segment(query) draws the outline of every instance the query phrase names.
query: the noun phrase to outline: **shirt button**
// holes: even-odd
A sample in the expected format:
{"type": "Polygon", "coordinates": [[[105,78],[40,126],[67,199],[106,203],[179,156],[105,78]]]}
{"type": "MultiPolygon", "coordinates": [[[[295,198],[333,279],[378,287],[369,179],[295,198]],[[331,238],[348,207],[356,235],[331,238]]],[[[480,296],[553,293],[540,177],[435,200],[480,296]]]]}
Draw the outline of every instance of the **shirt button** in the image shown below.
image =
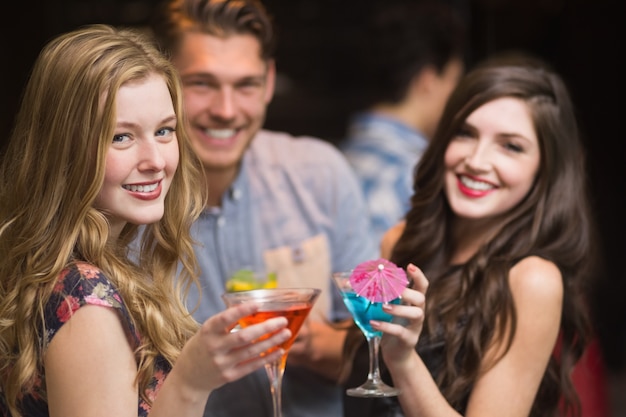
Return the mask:
{"type": "Polygon", "coordinates": [[[224,226],[225,222],[226,222],[224,217],[219,217],[217,220],[217,226],[220,227],[224,226]]]}
{"type": "Polygon", "coordinates": [[[233,189],[231,195],[233,200],[237,201],[238,200],[241,198],[241,191],[238,189],[233,189]]]}

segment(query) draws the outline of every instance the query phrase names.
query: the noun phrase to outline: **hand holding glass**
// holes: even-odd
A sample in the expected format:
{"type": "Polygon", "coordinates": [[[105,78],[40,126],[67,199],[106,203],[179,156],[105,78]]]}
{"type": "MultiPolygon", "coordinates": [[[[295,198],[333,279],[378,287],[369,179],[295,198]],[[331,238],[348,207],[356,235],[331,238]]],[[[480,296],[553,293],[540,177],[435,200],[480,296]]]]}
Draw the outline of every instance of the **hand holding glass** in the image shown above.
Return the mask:
{"type": "MultiPolygon", "coordinates": [[[[382,333],[373,329],[370,324],[370,320],[384,321],[389,322],[393,316],[383,311],[381,302],[373,302],[364,297],[358,295],[353,289],[350,280],[351,272],[339,272],[333,274],[333,281],[340,291],[344,302],[353,317],[355,322],[365,336],[367,340],[369,348],[369,370],[367,380],[360,386],[355,388],[351,388],[346,391],[347,395],[358,397],[384,397],[395,396],[399,394],[399,390],[384,383],[380,377],[379,362],[379,349],[382,333]]],[[[389,303],[399,304],[400,298],[393,300],[389,303]]]]}
{"type": "Polygon", "coordinates": [[[282,417],[281,400],[282,380],[289,349],[292,345],[301,326],[307,317],[322,290],[311,288],[273,288],[227,293],[221,296],[228,307],[243,303],[252,302],[257,302],[261,306],[256,313],[239,320],[239,324],[242,328],[262,322],[270,318],[281,316],[286,317],[288,321],[288,327],[291,332],[291,337],[280,346],[285,352],[281,359],[265,366],[270,383],[274,412],[274,417],[282,417]]]}

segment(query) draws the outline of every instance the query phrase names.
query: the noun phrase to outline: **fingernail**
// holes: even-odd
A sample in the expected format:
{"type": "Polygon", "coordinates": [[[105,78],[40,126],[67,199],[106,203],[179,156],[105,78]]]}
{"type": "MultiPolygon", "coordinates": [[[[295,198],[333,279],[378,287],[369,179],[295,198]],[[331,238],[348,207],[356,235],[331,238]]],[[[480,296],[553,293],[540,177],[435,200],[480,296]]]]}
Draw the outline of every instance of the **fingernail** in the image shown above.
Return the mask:
{"type": "Polygon", "coordinates": [[[413,264],[412,263],[407,266],[407,270],[411,272],[415,272],[417,269],[417,267],[413,264]]]}

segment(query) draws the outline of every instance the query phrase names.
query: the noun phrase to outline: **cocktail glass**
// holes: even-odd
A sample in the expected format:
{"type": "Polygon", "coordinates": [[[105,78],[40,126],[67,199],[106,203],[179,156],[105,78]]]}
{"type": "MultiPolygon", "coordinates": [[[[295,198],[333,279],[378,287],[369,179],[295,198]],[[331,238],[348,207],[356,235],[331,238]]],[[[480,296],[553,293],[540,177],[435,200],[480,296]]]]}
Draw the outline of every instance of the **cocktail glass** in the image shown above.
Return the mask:
{"type": "Polygon", "coordinates": [[[273,317],[282,316],[287,318],[289,328],[292,336],[280,346],[285,352],[279,360],[265,365],[266,372],[269,380],[273,404],[274,417],[282,417],[282,403],[281,399],[282,389],[282,381],[288,353],[302,325],[307,317],[320,293],[321,289],[309,288],[272,288],[226,293],[221,296],[228,307],[252,301],[257,303],[261,306],[256,313],[240,319],[238,324],[242,328],[262,322],[273,317]]]}
{"type": "MultiPolygon", "coordinates": [[[[373,329],[370,324],[370,320],[385,321],[390,322],[393,316],[381,310],[383,303],[371,301],[364,297],[358,295],[353,289],[350,280],[351,272],[338,272],[333,274],[333,281],[341,293],[345,305],[352,315],[355,322],[366,338],[369,349],[369,369],[367,379],[361,386],[354,388],[347,389],[347,395],[357,397],[387,397],[399,395],[399,390],[388,385],[381,379],[379,365],[379,350],[382,333],[373,329]]],[[[400,304],[400,298],[397,298],[389,303],[400,304]]]]}

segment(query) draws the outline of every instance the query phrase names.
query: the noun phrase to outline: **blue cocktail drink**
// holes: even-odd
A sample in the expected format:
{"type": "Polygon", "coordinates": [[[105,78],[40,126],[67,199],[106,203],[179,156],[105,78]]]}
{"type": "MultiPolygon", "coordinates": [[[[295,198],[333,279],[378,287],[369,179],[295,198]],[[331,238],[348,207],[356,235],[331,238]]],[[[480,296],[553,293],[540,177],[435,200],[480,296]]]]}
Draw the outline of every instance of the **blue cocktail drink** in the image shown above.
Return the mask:
{"type": "MultiPolygon", "coordinates": [[[[359,296],[354,291],[342,291],[343,300],[346,306],[352,315],[357,325],[365,335],[367,337],[382,336],[381,332],[375,331],[372,328],[370,324],[370,320],[383,321],[391,321],[392,317],[393,316],[383,311],[382,307],[383,303],[377,302],[372,302],[363,297],[359,296]]],[[[399,304],[401,299],[397,298],[389,303],[395,304],[399,304]]]]}
{"type": "MultiPolygon", "coordinates": [[[[399,395],[399,391],[383,382],[380,376],[378,357],[379,353],[379,349],[382,333],[373,329],[370,323],[371,320],[391,322],[393,316],[383,311],[382,307],[383,303],[372,301],[355,293],[350,282],[350,272],[333,273],[333,281],[341,293],[344,303],[351,314],[355,322],[367,339],[369,350],[369,370],[367,380],[360,386],[355,388],[351,388],[346,391],[347,395],[358,397],[386,397],[399,395]]],[[[399,304],[401,299],[397,298],[388,303],[399,304]]]]}

